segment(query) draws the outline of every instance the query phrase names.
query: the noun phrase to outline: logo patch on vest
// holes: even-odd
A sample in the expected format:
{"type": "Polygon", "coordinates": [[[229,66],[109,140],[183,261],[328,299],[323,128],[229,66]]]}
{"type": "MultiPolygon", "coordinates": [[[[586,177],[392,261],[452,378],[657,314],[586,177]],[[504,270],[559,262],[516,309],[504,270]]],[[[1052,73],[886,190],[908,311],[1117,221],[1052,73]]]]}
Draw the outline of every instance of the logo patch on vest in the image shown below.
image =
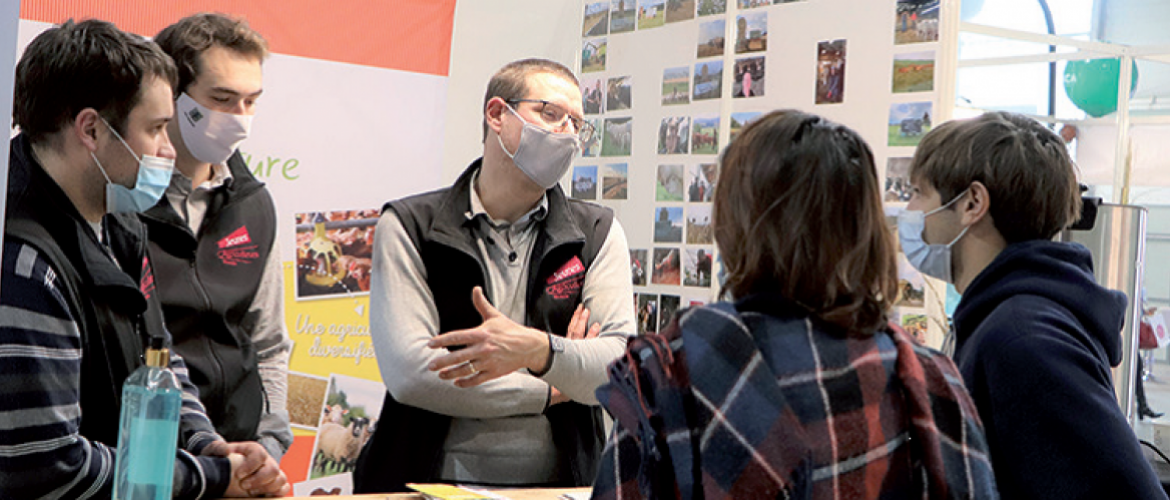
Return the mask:
{"type": "Polygon", "coordinates": [[[218,249],[217,256],[225,265],[232,266],[236,266],[242,264],[250,264],[259,257],[259,253],[256,251],[257,245],[253,244],[248,232],[246,226],[242,226],[217,242],[218,249]]]}
{"type": "Polygon", "coordinates": [[[140,283],[140,290],[146,299],[150,299],[152,293],[155,289],[155,283],[151,265],[148,258],[144,256],[142,263],[142,267],[140,283]]]}
{"type": "Polygon", "coordinates": [[[585,276],[585,269],[578,256],[574,256],[567,262],[547,280],[545,294],[556,300],[565,300],[580,292],[585,276]]]}

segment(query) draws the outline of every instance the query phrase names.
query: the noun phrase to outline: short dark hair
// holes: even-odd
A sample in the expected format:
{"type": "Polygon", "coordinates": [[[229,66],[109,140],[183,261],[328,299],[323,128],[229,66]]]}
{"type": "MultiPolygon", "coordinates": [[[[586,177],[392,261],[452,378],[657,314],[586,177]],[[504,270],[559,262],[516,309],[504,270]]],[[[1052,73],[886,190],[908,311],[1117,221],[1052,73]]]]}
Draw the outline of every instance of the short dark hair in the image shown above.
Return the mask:
{"type": "Polygon", "coordinates": [[[964,192],[973,182],[978,181],[987,187],[990,200],[989,212],[995,228],[1008,243],[1051,238],[1077,220],[1082,205],[1076,170],[1063,141],[1058,135],[1038,122],[1022,115],[1008,112],[988,112],[976,118],[946,122],[925,135],[910,165],[909,178],[915,182],[926,182],[938,192],[943,204],[964,192]]]}
{"type": "Polygon", "coordinates": [[[886,313],[896,299],[898,279],[893,238],[880,201],[881,193],[871,150],[855,131],[812,114],[780,109],[749,123],[722,154],[720,176],[714,196],[714,229],[727,280],[720,294],[742,298],[755,293],[775,292],[807,309],[811,314],[855,336],[869,336],[886,323],[886,313]]]}
{"type": "MultiPolygon", "coordinates": [[[[569,68],[557,62],[545,59],[535,58],[529,58],[512,62],[499,69],[492,77],[488,84],[483,103],[483,109],[486,110],[487,103],[494,97],[499,97],[505,101],[526,98],[528,91],[528,76],[537,73],[549,73],[560,77],[572,83],[576,86],[580,86],[578,79],[569,68]]],[[[486,139],[488,129],[485,118],[483,125],[483,138],[486,139]]]]}
{"type": "Polygon", "coordinates": [[[229,17],[218,13],[201,13],[186,17],[162,30],[156,35],[155,40],[163,50],[174,59],[179,73],[179,80],[175,90],[176,94],[183,92],[196,80],[201,72],[200,57],[206,50],[217,46],[263,61],[269,54],[267,42],[260,34],[250,28],[246,21],[229,17]]]}
{"type": "Polygon", "coordinates": [[[99,20],[88,20],[78,23],[68,20],[64,24],[47,30],[39,35],[29,44],[16,67],[13,110],[14,122],[33,144],[40,144],[53,137],[83,110],[89,108],[95,109],[120,133],[124,134],[127,118],[140,99],[141,90],[150,77],[161,78],[173,87],[177,81],[176,69],[172,61],[155,43],[139,36],[121,31],[111,23],[99,20]]]}

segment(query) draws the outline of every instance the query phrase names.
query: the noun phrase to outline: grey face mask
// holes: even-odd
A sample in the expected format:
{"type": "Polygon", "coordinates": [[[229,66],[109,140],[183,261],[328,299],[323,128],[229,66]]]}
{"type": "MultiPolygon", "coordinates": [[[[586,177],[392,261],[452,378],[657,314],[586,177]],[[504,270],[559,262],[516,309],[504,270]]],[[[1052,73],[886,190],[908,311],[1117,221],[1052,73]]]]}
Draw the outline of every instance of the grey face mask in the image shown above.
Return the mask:
{"type": "Polygon", "coordinates": [[[524,123],[520,140],[515,152],[509,152],[503,143],[501,137],[497,135],[501,148],[512,160],[515,165],[537,184],[546,189],[552,188],[565,174],[580,151],[579,138],[574,134],[559,134],[543,129],[524,120],[515,110],[508,106],[508,110],[524,123]]]}

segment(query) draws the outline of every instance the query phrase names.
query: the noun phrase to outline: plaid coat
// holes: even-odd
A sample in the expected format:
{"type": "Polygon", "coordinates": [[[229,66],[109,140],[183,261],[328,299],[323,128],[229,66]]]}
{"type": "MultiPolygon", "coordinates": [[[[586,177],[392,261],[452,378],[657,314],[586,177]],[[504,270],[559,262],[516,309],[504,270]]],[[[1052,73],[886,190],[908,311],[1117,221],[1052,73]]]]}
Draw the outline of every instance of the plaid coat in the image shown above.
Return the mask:
{"type": "Polygon", "coordinates": [[[753,296],[735,305],[720,303],[681,312],[663,334],[632,338],[625,356],[610,366],[610,382],[597,389],[598,398],[616,420],[593,489],[594,499],[653,498],[807,498],[830,499],[883,498],[998,498],[981,423],[951,359],[915,343],[901,330],[892,327],[867,338],[847,338],[778,296],[753,296]]]}

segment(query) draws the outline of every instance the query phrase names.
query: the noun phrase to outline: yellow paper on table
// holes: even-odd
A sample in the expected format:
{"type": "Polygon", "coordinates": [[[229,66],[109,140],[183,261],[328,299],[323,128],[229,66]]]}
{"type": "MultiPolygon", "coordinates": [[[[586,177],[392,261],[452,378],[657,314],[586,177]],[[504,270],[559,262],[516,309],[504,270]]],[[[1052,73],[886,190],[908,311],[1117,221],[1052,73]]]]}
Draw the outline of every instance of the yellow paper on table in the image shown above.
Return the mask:
{"type": "Polygon", "coordinates": [[[416,484],[408,483],[406,486],[421,493],[431,498],[442,500],[481,500],[499,498],[491,496],[485,496],[483,493],[447,484],[416,484]]]}

